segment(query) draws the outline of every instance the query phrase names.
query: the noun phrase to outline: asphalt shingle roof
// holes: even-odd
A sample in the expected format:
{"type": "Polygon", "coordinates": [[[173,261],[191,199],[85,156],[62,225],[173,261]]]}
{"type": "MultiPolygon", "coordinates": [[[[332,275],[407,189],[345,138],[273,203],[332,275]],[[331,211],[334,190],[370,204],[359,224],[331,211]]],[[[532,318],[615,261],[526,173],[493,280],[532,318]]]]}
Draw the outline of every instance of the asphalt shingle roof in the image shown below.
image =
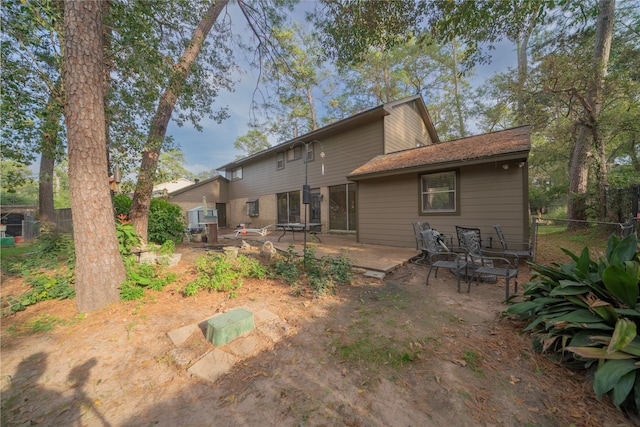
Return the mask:
{"type": "Polygon", "coordinates": [[[491,158],[521,152],[526,156],[531,149],[529,125],[515,128],[468,137],[450,141],[438,143],[403,151],[377,156],[365,164],[352,171],[349,176],[354,178],[360,176],[401,170],[415,167],[438,164],[455,163],[486,158],[491,158]]]}

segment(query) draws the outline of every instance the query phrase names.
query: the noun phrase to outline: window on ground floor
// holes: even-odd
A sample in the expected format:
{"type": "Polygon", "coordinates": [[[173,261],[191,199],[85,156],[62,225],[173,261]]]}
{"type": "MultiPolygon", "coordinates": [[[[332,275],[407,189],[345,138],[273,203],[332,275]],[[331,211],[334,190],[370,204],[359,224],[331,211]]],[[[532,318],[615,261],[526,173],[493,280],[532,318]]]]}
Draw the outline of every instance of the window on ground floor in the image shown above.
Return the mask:
{"type": "Polygon", "coordinates": [[[297,223],[301,222],[300,209],[300,191],[294,191],[290,192],[277,194],[277,205],[278,223],[297,223]]]}
{"type": "Polygon", "coordinates": [[[250,200],[246,202],[247,208],[247,216],[252,217],[258,217],[259,215],[259,203],[258,199],[253,199],[255,200],[250,200]]]}
{"type": "Polygon", "coordinates": [[[457,212],[457,175],[455,171],[445,172],[421,175],[421,213],[453,213],[457,212]]]}
{"type": "Polygon", "coordinates": [[[339,230],[356,231],[356,190],[355,184],[345,184],[343,185],[333,186],[329,187],[329,227],[333,230],[339,230]]]}

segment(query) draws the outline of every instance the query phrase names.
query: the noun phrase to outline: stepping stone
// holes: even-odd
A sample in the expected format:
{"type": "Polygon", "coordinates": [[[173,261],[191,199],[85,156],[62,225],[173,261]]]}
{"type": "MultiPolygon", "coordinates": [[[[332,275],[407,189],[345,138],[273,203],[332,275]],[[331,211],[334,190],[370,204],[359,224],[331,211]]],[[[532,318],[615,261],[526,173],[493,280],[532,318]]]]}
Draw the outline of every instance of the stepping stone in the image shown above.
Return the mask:
{"type": "Polygon", "coordinates": [[[191,374],[208,381],[214,382],[223,375],[228,372],[239,359],[235,356],[231,354],[216,348],[186,370],[191,374]]]}

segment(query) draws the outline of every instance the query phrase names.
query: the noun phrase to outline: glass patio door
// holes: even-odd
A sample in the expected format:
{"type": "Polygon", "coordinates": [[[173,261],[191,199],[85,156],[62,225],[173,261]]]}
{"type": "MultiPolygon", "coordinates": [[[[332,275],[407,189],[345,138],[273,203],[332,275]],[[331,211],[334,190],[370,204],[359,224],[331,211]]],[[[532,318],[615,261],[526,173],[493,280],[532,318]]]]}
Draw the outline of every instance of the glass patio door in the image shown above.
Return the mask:
{"type": "Polygon", "coordinates": [[[329,188],[329,203],[330,207],[329,218],[329,228],[335,230],[356,231],[356,195],[355,184],[345,184],[343,185],[333,186],[329,188]]]}

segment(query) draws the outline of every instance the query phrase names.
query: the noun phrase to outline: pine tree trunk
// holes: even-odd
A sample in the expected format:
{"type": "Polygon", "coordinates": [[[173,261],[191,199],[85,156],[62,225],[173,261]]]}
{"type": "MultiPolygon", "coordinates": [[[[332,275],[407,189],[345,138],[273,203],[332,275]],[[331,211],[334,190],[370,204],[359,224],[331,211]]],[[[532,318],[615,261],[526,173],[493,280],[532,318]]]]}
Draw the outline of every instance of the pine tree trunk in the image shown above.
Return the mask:
{"type": "Polygon", "coordinates": [[[119,301],[119,286],[125,279],[125,272],[116,237],[107,172],[103,80],[104,63],[103,56],[102,21],[102,1],[81,1],[67,0],[64,4],[65,43],[64,58],[64,81],[66,97],[65,112],[68,143],[69,177],[76,257],[76,305],[80,312],[92,311],[119,301]]]}
{"type": "Polygon", "coordinates": [[[228,0],[218,0],[211,5],[195,30],[190,43],[180,59],[170,80],[169,85],[161,97],[157,110],[152,122],[146,145],[143,152],[141,165],[130,211],[130,218],[136,230],[146,244],[148,237],[148,219],[150,203],[159,157],[170,119],[183,86],[209,32],[223,9],[228,4],[228,0]]]}

